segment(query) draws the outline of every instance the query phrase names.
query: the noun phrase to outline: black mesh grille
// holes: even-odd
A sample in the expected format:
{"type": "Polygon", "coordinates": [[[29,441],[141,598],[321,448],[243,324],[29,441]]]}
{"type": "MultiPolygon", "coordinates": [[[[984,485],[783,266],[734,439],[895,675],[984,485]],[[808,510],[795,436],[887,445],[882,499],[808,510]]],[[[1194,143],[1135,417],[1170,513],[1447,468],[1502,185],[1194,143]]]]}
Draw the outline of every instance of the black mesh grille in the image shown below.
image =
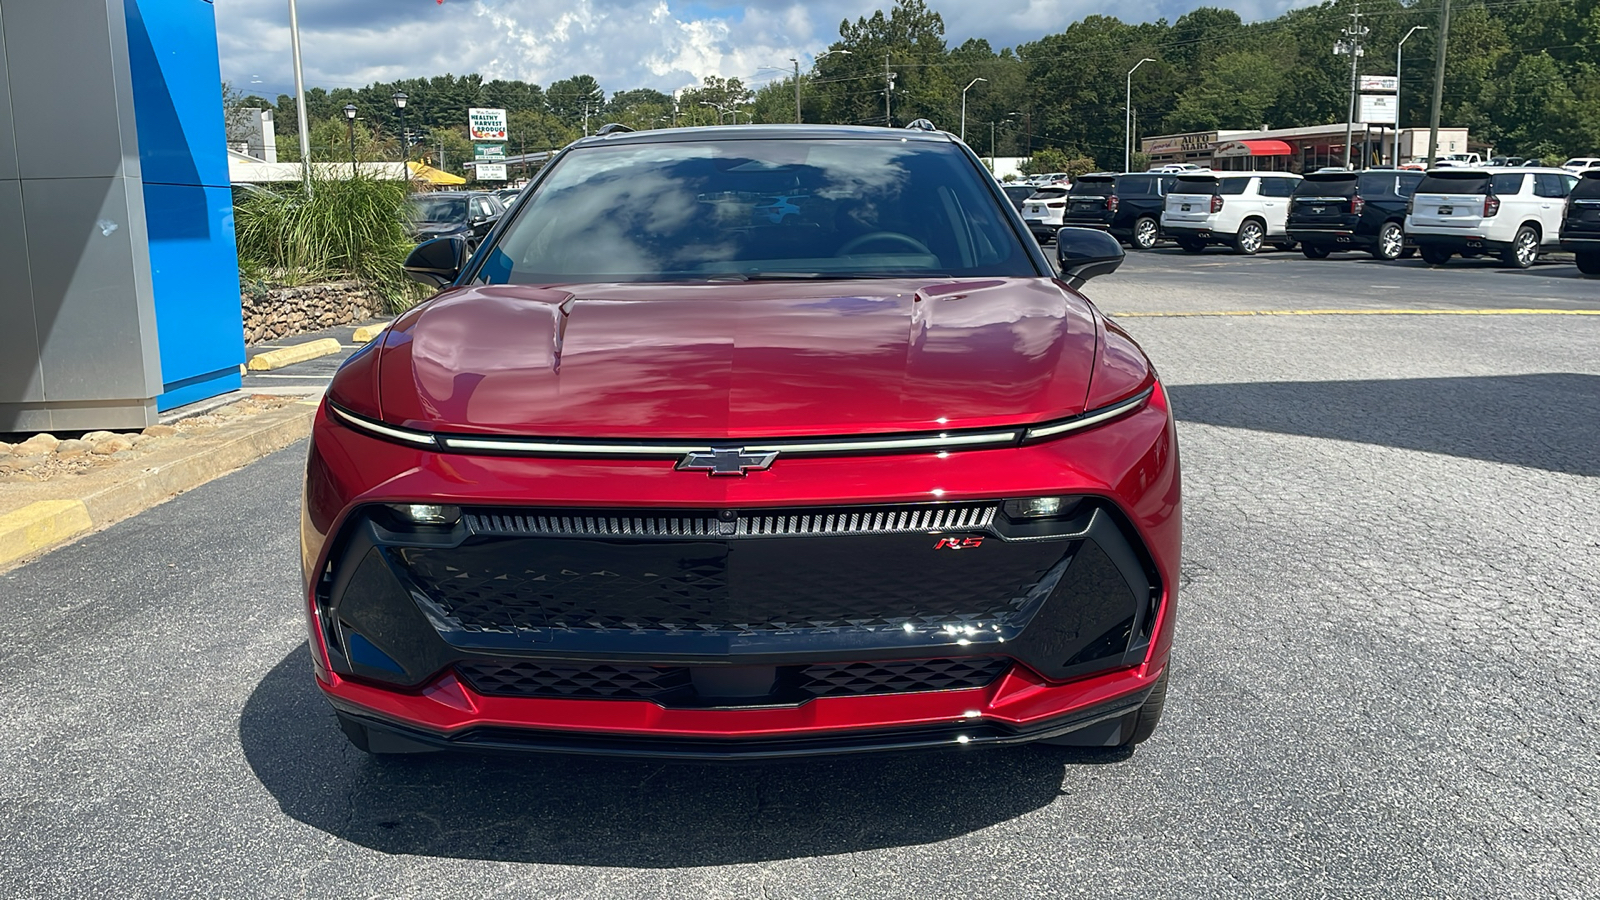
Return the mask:
{"type": "Polygon", "coordinates": [[[954,529],[982,529],[991,524],[999,508],[994,504],[933,504],[886,507],[803,510],[740,510],[724,517],[709,513],[645,514],[625,511],[581,510],[536,511],[477,509],[467,511],[465,522],[475,534],[501,536],[621,537],[645,539],[658,538],[833,535],[910,533],[954,529]]]}
{"type": "MultiPolygon", "coordinates": [[[[458,664],[458,671],[480,694],[521,697],[635,699],[657,700],[669,705],[695,702],[688,667],[652,667],[621,664],[548,662],[521,660],[483,660],[458,664]]],[[[847,663],[783,667],[773,696],[751,702],[798,701],[820,697],[886,694],[979,688],[988,685],[1010,667],[1011,660],[1000,657],[981,657],[847,663]]]]}
{"type": "Polygon", "coordinates": [[[999,657],[978,657],[815,665],[803,668],[801,691],[815,697],[894,693],[961,689],[986,686],[1009,667],[1010,661],[999,657]]]}
{"type": "Polygon", "coordinates": [[[506,696],[635,699],[650,699],[688,684],[687,669],[608,664],[513,661],[485,661],[460,664],[458,670],[479,693],[506,696]]]}

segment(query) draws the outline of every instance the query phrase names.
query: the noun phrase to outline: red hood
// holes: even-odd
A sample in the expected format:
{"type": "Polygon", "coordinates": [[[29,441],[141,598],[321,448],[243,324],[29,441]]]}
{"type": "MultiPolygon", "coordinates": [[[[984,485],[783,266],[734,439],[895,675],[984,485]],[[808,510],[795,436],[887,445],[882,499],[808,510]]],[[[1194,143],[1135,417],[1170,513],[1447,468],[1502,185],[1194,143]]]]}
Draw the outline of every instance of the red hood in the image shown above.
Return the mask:
{"type": "Polygon", "coordinates": [[[663,285],[596,284],[553,288],[502,286],[462,288],[440,296],[402,317],[387,334],[378,367],[383,418],[392,423],[430,430],[568,437],[659,438],[663,437],[742,438],[957,429],[1067,416],[1083,409],[1095,354],[1096,322],[1087,301],[1044,279],[906,280],[854,282],[663,285]]]}

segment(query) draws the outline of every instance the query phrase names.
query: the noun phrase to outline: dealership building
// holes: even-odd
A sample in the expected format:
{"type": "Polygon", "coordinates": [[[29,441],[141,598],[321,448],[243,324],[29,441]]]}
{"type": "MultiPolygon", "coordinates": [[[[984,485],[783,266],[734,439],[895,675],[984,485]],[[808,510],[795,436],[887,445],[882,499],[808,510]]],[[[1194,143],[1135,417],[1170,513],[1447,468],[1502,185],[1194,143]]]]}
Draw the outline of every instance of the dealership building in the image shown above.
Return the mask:
{"type": "MultiPolygon", "coordinates": [[[[1311,172],[1326,166],[1344,166],[1346,130],[1350,126],[1353,164],[1364,160],[1367,166],[1393,163],[1397,139],[1400,162],[1427,156],[1428,128],[1400,129],[1379,125],[1338,123],[1318,126],[1279,129],[1206,131],[1143,138],[1141,148],[1153,166],[1171,163],[1188,163],[1219,170],[1311,172]]],[[[1440,128],[1437,156],[1468,151],[1468,130],[1464,128],[1440,128]]]]}

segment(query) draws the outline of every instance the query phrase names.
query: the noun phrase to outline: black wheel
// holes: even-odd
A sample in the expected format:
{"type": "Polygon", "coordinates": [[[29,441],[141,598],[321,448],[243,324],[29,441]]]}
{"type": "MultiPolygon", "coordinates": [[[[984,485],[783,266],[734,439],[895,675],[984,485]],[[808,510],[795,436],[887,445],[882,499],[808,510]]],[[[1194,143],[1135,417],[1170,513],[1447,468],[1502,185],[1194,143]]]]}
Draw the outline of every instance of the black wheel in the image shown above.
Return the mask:
{"type": "Polygon", "coordinates": [[[1131,243],[1134,248],[1147,251],[1155,246],[1159,238],[1159,230],[1157,222],[1153,219],[1146,217],[1142,217],[1135,222],[1132,230],[1131,243]]]}
{"type": "Polygon", "coordinates": [[[1600,253],[1580,253],[1575,256],[1577,267],[1581,273],[1587,276],[1600,276],[1600,253]]]}
{"type": "Polygon", "coordinates": [[[1040,741],[1043,745],[1113,750],[1133,747],[1146,741],[1157,728],[1164,709],[1170,665],[1154,685],[1144,704],[1136,712],[1065,735],[1040,741]]]}
{"type": "Polygon", "coordinates": [[[1294,250],[1298,246],[1298,242],[1290,240],[1286,241],[1275,242],[1273,246],[1277,249],[1286,252],[1294,250]]]}
{"type": "Polygon", "coordinates": [[[1430,266],[1441,266],[1447,264],[1452,254],[1446,249],[1430,245],[1425,245],[1420,248],[1421,257],[1430,266]]]}
{"type": "Polygon", "coordinates": [[[1501,260],[1507,266],[1525,270],[1532,266],[1538,258],[1539,248],[1539,236],[1536,230],[1529,226],[1525,225],[1518,229],[1509,248],[1501,254],[1501,260]]]}
{"type": "Polygon", "coordinates": [[[1324,259],[1328,257],[1331,252],[1330,248],[1321,245],[1307,244],[1301,244],[1300,250],[1307,259],[1324,259]]]}
{"type": "Polygon", "coordinates": [[[1200,253],[1205,249],[1206,245],[1204,241],[1192,238],[1179,238],[1178,243],[1181,249],[1190,253],[1200,253]]]}
{"type": "Polygon", "coordinates": [[[1386,222],[1380,230],[1375,244],[1369,253],[1376,259],[1386,261],[1392,261],[1400,257],[1404,249],[1404,234],[1400,225],[1394,222],[1386,222]]]}
{"type": "Polygon", "coordinates": [[[1232,243],[1233,248],[1236,253],[1242,255],[1253,255],[1260,251],[1265,238],[1265,228],[1259,220],[1249,219],[1242,223],[1232,243]]]}

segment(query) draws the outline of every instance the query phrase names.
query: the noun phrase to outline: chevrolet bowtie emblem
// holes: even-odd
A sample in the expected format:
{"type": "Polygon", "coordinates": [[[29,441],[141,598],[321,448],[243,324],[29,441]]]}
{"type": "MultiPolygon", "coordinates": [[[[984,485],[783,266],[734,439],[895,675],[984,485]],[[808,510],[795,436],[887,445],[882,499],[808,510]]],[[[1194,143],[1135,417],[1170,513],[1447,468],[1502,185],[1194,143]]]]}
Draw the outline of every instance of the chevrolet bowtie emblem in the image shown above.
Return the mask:
{"type": "Polygon", "coordinates": [[[705,451],[690,451],[674,467],[681,471],[704,471],[711,475],[743,476],[750,471],[762,471],[770,467],[778,455],[777,451],[747,451],[742,448],[716,448],[705,451]]]}

